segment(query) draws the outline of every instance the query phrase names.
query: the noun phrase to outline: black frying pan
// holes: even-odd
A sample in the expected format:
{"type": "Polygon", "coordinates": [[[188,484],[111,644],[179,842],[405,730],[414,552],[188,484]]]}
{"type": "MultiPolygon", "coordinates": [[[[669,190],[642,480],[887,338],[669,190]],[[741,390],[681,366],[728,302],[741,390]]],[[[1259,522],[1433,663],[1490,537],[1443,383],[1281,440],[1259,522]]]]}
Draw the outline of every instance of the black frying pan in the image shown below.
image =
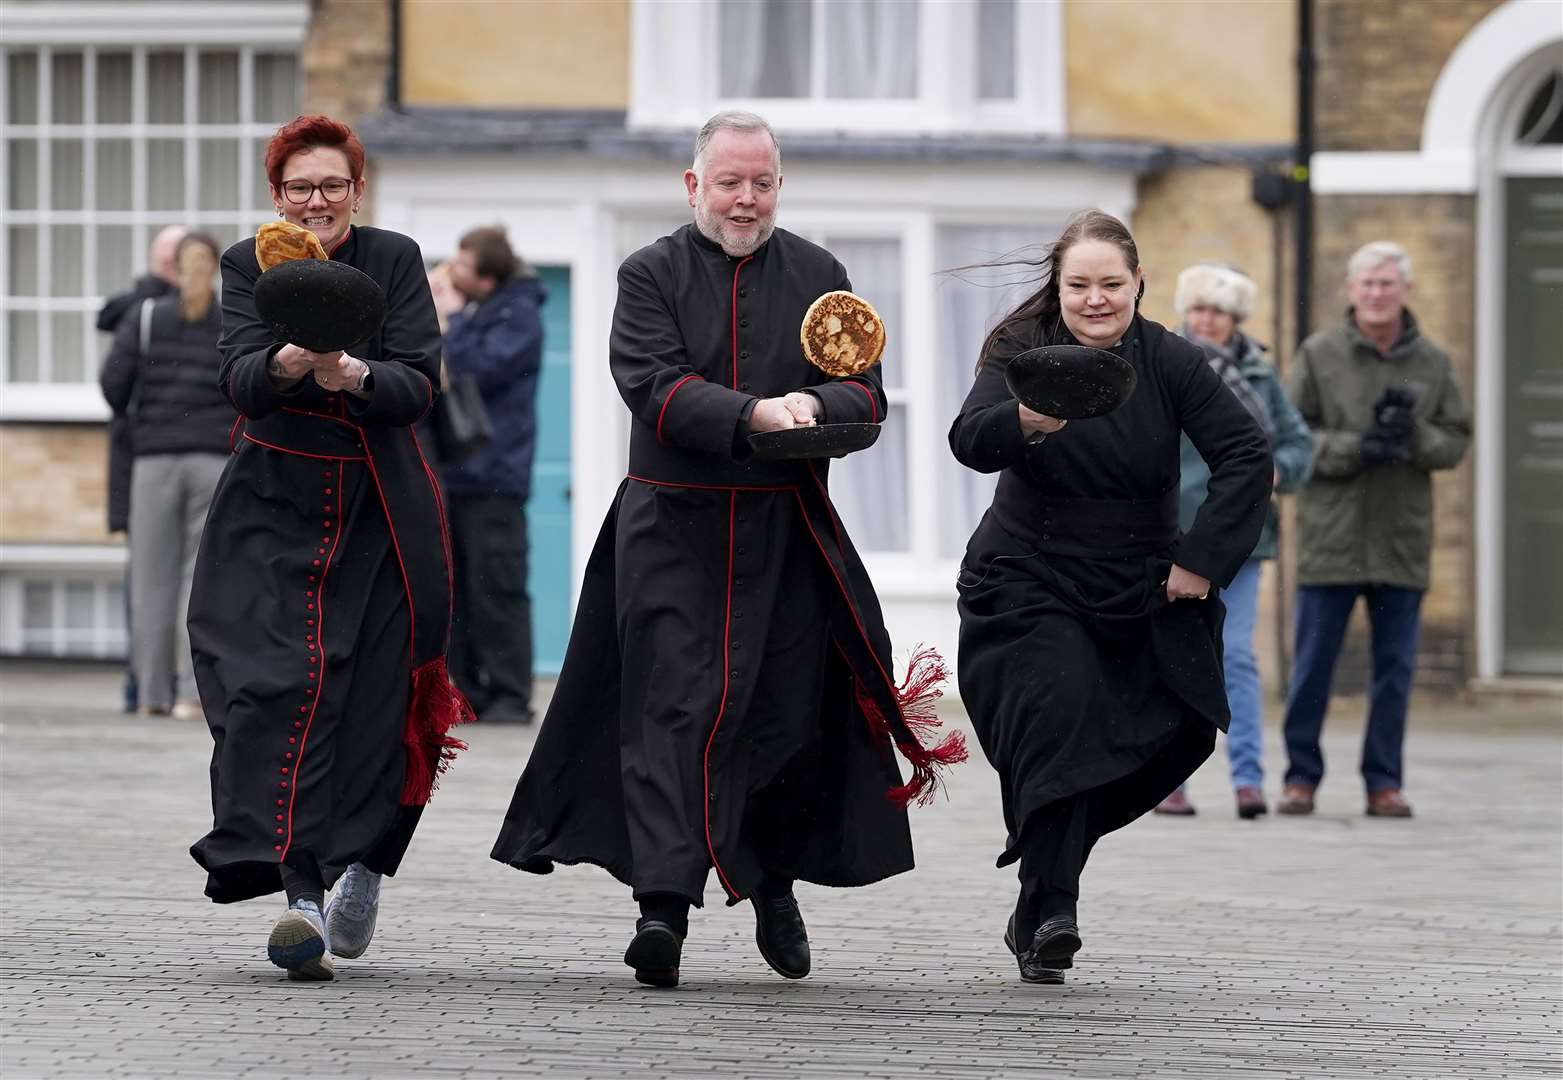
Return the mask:
{"type": "Polygon", "coordinates": [[[1052,345],[1029,350],[1014,357],[1005,372],[1006,383],[1011,393],[1028,408],[1051,417],[1068,420],[1092,418],[1112,412],[1124,403],[1133,392],[1137,379],[1136,371],[1128,362],[1108,351],[1077,345],[1052,345]]]}
{"type": "Polygon", "coordinates": [[[872,446],[880,434],[881,425],[870,423],[838,423],[796,427],[788,429],[750,434],[749,441],[754,457],[763,460],[781,460],[837,457],[872,446]]]}
{"type": "Polygon", "coordinates": [[[257,312],[280,340],[317,352],[330,352],[348,347],[375,336],[386,316],[386,298],[380,286],[364,273],[344,263],[303,259],[284,262],[262,273],[255,282],[254,297],[257,312]]]}

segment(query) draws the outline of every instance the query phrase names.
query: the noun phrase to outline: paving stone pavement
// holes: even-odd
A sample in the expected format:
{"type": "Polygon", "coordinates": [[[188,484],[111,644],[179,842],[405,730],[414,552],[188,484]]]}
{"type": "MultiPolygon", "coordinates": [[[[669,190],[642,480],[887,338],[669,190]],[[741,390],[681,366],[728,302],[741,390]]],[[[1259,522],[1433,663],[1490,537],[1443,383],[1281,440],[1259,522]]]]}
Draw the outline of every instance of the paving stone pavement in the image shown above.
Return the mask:
{"type": "MultiPolygon", "coordinates": [[[[529,729],[474,726],[466,753],[433,801],[400,875],[387,884],[377,939],[363,960],[339,962],[336,983],[293,985],[265,961],[264,942],[279,901],[213,907],[186,848],[209,824],[204,727],[119,716],[108,673],[0,669],[0,1073],[8,1080],[36,1077],[809,1077],[1504,1078],[1563,1075],[1563,730],[1553,706],[1524,715],[1419,709],[1409,747],[1410,788],[1419,816],[1411,822],[1364,819],[1355,768],[1361,706],[1338,704],[1326,748],[1336,768],[1314,818],[1241,822],[1232,817],[1221,753],[1193,779],[1196,819],[1145,819],[1100,843],[1084,880],[1083,953],[1064,988],[1021,985],[999,938],[1013,895],[1013,873],[992,866],[1001,841],[995,777],[979,760],[957,770],[947,800],[913,814],[920,869],[874,888],[846,891],[799,887],[817,959],[812,977],[792,984],[773,976],[755,952],[748,908],[726,909],[714,889],[696,915],[678,990],[639,988],[620,961],[635,912],[624,889],[591,867],[535,878],[489,861],[488,850],[533,736],[529,729]]],[[[1267,735],[1273,794],[1279,743],[1273,715],[1267,735]]]]}

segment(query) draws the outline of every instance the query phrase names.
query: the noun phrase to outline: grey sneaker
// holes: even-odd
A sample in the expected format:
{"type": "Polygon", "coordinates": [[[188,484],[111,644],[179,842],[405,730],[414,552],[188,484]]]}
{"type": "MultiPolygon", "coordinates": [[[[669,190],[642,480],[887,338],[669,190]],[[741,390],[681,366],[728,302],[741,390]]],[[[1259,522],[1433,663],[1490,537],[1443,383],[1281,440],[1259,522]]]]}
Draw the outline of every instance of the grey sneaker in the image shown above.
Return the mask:
{"type": "Polygon", "coordinates": [[[370,871],[361,864],[352,864],[339,881],[335,893],[327,904],[325,919],[330,932],[331,950],[336,956],[351,959],[359,957],[367,950],[375,930],[382,879],[381,874],[370,871]]]}
{"type": "Polygon", "coordinates": [[[290,978],[299,981],[326,981],[334,979],[334,965],[330,955],[329,938],[324,917],[316,903],[310,900],[300,900],[293,903],[274,924],[268,942],[268,957],[272,963],[287,970],[290,978]]]}

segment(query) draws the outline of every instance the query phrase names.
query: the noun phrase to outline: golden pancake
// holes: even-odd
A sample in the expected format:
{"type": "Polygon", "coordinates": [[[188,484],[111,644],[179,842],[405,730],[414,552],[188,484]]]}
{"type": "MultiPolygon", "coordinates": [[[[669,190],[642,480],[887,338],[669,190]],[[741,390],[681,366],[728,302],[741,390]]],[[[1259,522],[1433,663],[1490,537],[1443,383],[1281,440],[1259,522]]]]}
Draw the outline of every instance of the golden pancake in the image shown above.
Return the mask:
{"type": "Polygon", "coordinates": [[[800,328],[800,339],[804,355],[812,364],[830,376],[845,376],[861,373],[879,361],[885,346],[886,337],[883,323],[875,309],[864,299],[848,291],[832,291],[821,296],[808,308],[800,328]]]}
{"type": "Polygon", "coordinates": [[[285,221],[265,223],[258,229],[255,240],[255,249],[258,265],[263,272],[283,262],[301,259],[315,259],[327,261],[328,257],[319,239],[314,232],[285,221]]]}

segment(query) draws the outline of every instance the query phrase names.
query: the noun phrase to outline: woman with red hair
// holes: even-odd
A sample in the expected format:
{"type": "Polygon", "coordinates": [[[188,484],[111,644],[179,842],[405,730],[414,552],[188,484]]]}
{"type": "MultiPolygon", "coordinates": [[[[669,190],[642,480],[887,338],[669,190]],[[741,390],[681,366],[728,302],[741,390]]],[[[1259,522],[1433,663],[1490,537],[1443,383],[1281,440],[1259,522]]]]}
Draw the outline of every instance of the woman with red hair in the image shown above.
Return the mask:
{"type": "Polygon", "coordinates": [[[419,247],[405,235],[351,224],[365,194],[364,149],[349,127],[325,116],[305,116],[278,129],[265,154],[271,194],[279,216],[314,233],[332,260],[347,263],[373,278],[385,292],[388,315],[372,338],[326,354],[279,339],[256,312],[253,289],[260,272],[253,240],[242,240],[224,253],[220,385],[241,415],[201,544],[188,613],[197,688],[216,744],[211,768],[214,826],[190,851],[208,873],[207,896],[222,904],[285,890],[289,906],[271,932],[268,957],[296,979],[332,979],[333,955],[356,958],[368,947],[376,919],[381,877],[396,871],[441,768],[459,746],[447,729],[471,714],[447,677],[444,658],[450,621],[450,569],[440,497],[411,427],[431,406],[439,368],[440,333],[419,247]]]}

